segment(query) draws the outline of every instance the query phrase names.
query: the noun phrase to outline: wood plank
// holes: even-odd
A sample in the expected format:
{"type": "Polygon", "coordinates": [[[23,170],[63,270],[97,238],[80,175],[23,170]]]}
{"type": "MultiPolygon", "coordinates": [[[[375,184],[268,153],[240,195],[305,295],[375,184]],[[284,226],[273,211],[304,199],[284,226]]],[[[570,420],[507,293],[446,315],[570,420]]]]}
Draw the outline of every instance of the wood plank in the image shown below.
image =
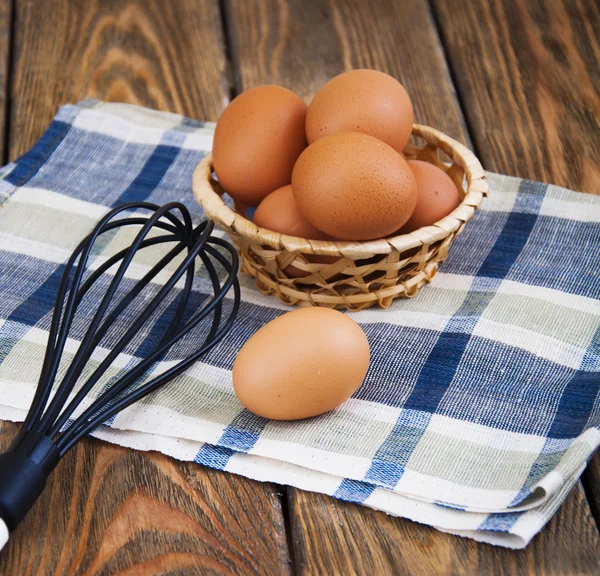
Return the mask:
{"type": "Polygon", "coordinates": [[[11,35],[12,5],[11,0],[0,0],[0,160],[3,165],[6,161],[6,155],[5,144],[7,132],[6,131],[6,113],[8,88],[9,66],[11,35]]]}
{"type": "MultiPolygon", "coordinates": [[[[294,0],[227,0],[227,12],[234,76],[238,92],[262,83],[279,83],[295,91],[308,101],[327,79],[344,70],[361,67],[372,67],[391,73],[406,86],[413,99],[416,121],[431,125],[466,143],[470,141],[426,0],[412,0],[400,3],[389,0],[335,0],[329,3],[294,0]]],[[[600,542],[580,484],[549,524],[526,550],[518,552],[505,550],[444,534],[411,522],[341,502],[325,496],[288,488],[296,569],[301,573],[445,574],[450,573],[478,574],[485,571],[512,574],[537,570],[542,574],[566,572],[593,573],[598,569],[596,558],[600,542]]]]}
{"type": "Polygon", "coordinates": [[[432,0],[463,104],[477,149],[486,169],[561,185],[580,191],[600,194],[600,34],[600,5],[593,0],[492,0],[488,2],[472,2],[468,0],[432,0]]]}
{"type": "Polygon", "coordinates": [[[60,105],[90,97],[110,101],[124,101],[207,120],[215,120],[229,100],[229,86],[218,0],[178,0],[173,2],[133,0],[48,0],[41,3],[18,0],[16,6],[14,59],[15,65],[11,91],[13,102],[11,113],[10,155],[13,159],[26,151],[47,127],[60,105]]]}
{"type": "MultiPolygon", "coordinates": [[[[289,559],[280,497],[276,487],[174,460],[155,453],[140,453],[87,438],[68,455],[51,477],[46,490],[0,555],[0,574],[144,574],[168,572],[174,574],[280,574],[289,572],[289,559]]],[[[217,1],[106,1],[50,0],[43,2],[19,1],[16,6],[14,79],[12,94],[10,157],[14,158],[28,149],[48,125],[60,104],[90,97],[130,102],[214,120],[227,102],[229,91],[217,1]]],[[[6,447],[17,426],[1,422],[0,443],[6,447]]]]}
{"type": "Polygon", "coordinates": [[[463,120],[448,73],[437,37],[430,33],[431,20],[424,0],[412,0],[408,2],[347,0],[330,2],[291,0],[227,0],[233,70],[236,92],[264,83],[280,84],[293,90],[308,102],[326,81],[342,71],[355,68],[375,68],[392,74],[402,82],[411,96],[415,110],[415,121],[430,124],[463,142],[468,142],[463,120]],[[424,82],[422,78],[437,79],[433,82],[424,82]]]}
{"type": "MultiPolygon", "coordinates": [[[[288,565],[277,562],[276,551],[285,547],[285,531],[282,520],[280,498],[270,485],[172,459],[160,454],[135,451],[91,439],[85,439],[59,465],[50,478],[46,489],[32,510],[17,529],[0,557],[0,574],[154,574],[158,573],[213,574],[279,574],[286,571],[288,565]]],[[[0,446],[5,449],[18,427],[14,423],[0,422],[0,446]]]]}
{"type": "Polygon", "coordinates": [[[395,518],[354,504],[341,504],[329,496],[298,491],[290,495],[290,513],[293,529],[296,560],[300,573],[317,574],[409,574],[415,576],[425,576],[453,574],[489,574],[513,576],[523,574],[597,574],[599,569],[597,530],[588,512],[586,498],[579,483],[559,513],[555,515],[544,530],[523,550],[512,550],[484,544],[446,534],[425,526],[395,518]],[[577,554],[564,553],[573,545],[573,530],[577,530],[577,538],[584,538],[577,545],[577,554]]]}

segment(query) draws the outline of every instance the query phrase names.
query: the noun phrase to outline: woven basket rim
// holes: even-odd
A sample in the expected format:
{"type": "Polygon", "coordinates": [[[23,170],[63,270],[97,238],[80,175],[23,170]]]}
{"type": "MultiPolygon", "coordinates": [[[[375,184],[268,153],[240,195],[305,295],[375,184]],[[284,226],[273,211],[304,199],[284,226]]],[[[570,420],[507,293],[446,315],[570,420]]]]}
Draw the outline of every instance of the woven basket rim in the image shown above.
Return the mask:
{"type": "Polygon", "coordinates": [[[410,233],[381,239],[362,241],[316,241],[282,234],[257,226],[250,220],[228,207],[212,186],[212,153],[208,153],[198,165],[193,174],[192,188],[195,198],[204,210],[207,216],[223,227],[251,240],[278,250],[308,254],[339,256],[349,256],[355,259],[366,258],[380,254],[388,254],[396,250],[400,252],[440,241],[459,228],[470,219],[488,192],[488,186],[484,169],[474,153],[465,146],[442,132],[429,126],[413,124],[412,135],[424,139],[428,145],[433,145],[445,152],[451,159],[463,169],[467,180],[467,191],[459,206],[448,215],[432,225],[418,229],[410,233]]]}

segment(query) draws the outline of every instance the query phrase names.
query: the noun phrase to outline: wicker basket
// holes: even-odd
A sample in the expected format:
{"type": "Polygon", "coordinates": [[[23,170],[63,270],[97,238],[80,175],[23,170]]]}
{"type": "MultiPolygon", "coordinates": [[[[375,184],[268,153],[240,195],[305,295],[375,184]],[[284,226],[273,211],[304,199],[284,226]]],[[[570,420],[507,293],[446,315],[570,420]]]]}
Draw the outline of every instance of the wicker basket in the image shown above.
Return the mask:
{"type": "Polygon", "coordinates": [[[424,146],[408,145],[404,152],[406,157],[430,162],[445,170],[458,187],[462,198],[461,204],[449,215],[432,225],[407,234],[377,240],[360,242],[334,242],[309,240],[280,234],[257,226],[244,216],[247,207],[236,204],[234,211],[226,205],[222,198],[223,191],[213,176],[212,159],[209,153],[198,166],[193,174],[193,189],[195,197],[208,215],[225,230],[239,249],[242,261],[241,270],[256,278],[257,287],[263,292],[277,295],[282,302],[291,305],[311,305],[359,310],[377,304],[386,309],[396,297],[414,297],[421,287],[433,278],[440,262],[445,260],[452,241],[472,216],[488,190],[485,173],[479,161],[469,149],[437,130],[421,125],[413,125],[414,141],[425,140],[424,146]],[[310,255],[323,255],[338,257],[333,263],[314,262],[310,255]],[[285,271],[290,265],[304,273],[304,277],[288,276],[285,271]]]}

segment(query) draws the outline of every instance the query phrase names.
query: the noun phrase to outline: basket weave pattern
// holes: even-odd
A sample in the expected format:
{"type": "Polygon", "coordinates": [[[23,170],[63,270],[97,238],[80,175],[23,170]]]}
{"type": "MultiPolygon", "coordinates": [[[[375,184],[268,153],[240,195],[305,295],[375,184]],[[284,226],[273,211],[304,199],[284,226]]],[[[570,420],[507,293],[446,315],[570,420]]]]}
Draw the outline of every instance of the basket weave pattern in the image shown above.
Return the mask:
{"type": "Polygon", "coordinates": [[[255,277],[258,288],[264,293],[275,294],[283,303],[291,305],[312,305],[359,310],[376,304],[384,308],[389,307],[395,297],[414,297],[423,285],[432,279],[440,263],[446,259],[450,245],[473,215],[488,190],[485,173],[479,161],[468,148],[435,129],[421,125],[414,125],[412,135],[426,142],[421,146],[409,144],[404,151],[406,157],[430,162],[446,171],[457,186],[461,195],[461,203],[453,212],[433,225],[421,228],[411,233],[365,242],[336,242],[308,240],[281,234],[256,226],[243,215],[247,207],[236,203],[232,211],[222,199],[223,191],[213,176],[211,154],[207,155],[195,170],[193,178],[194,195],[205,211],[230,237],[240,251],[243,271],[255,277]],[[312,255],[335,256],[336,260],[331,263],[316,262],[312,255]],[[304,273],[303,277],[290,277],[285,271],[290,265],[304,273]],[[447,162],[442,160],[441,153],[445,153],[447,162]]]}

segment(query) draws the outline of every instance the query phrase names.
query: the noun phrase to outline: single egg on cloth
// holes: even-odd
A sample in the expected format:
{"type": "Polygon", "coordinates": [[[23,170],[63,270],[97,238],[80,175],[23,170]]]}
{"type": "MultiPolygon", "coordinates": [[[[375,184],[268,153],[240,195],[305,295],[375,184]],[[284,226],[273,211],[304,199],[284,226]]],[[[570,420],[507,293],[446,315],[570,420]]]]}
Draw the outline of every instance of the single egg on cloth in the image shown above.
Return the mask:
{"type": "Polygon", "coordinates": [[[359,387],[367,372],[370,359],[369,343],[361,327],[344,313],[326,308],[310,307],[298,309],[284,314],[262,327],[244,344],[233,365],[233,386],[238,399],[250,411],[260,416],[276,420],[294,420],[312,417],[330,411],[348,399],[359,387]]]}
{"type": "Polygon", "coordinates": [[[343,73],[328,81],[315,95],[308,109],[306,120],[306,131],[308,142],[311,143],[324,136],[338,132],[359,132],[371,135],[385,142],[397,151],[401,153],[411,137],[414,115],[411,100],[403,86],[395,79],[387,74],[376,70],[360,69],[343,73]]]}
{"type": "MultiPolygon", "coordinates": [[[[263,199],[254,213],[253,221],[256,225],[279,233],[311,240],[333,240],[330,236],[322,232],[309,223],[300,212],[293,194],[291,185],[287,185],[273,192],[263,199]]],[[[307,255],[307,261],[315,263],[330,264],[338,260],[338,257],[322,255],[307,255]]],[[[284,270],[287,275],[293,277],[307,277],[309,273],[291,265],[284,270]]]]}
{"type": "Polygon", "coordinates": [[[422,227],[431,225],[448,215],[460,204],[460,197],[458,189],[450,177],[440,168],[428,162],[416,160],[408,160],[407,163],[415,177],[417,185],[417,201],[414,213],[398,233],[402,234],[409,233],[422,227]]]}
{"type": "Polygon", "coordinates": [[[369,135],[353,132],[341,132],[321,138],[313,143],[300,155],[292,173],[292,189],[300,211],[312,225],[335,238],[356,241],[382,238],[389,235],[403,226],[413,213],[417,199],[417,186],[415,178],[403,156],[383,142],[369,135]]]}
{"type": "Polygon", "coordinates": [[[223,189],[237,201],[247,205],[256,205],[272,191],[291,182],[291,174],[295,161],[307,144],[305,133],[306,104],[293,92],[280,86],[268,85],[253,88],[242,93],[233,100],[223,112],[216,125],[212,153],[214,170],[223,189]]]}

